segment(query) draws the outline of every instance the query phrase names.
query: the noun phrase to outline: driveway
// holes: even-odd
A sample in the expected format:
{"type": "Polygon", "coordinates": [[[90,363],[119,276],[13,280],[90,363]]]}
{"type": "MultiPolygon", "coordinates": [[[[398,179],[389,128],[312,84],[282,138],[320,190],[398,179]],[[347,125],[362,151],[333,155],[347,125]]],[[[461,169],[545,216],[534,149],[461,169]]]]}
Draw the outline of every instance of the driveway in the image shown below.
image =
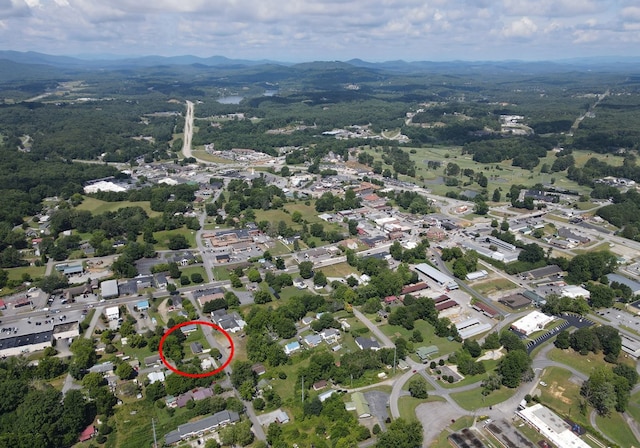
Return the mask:
{"type": "Polygon", "coordinates": [[[389,401],[389,394],[381,391],[370,391],[363,394],[369,404],[369,406],[371,413],[377,420],[380,427],[383,431],[386,431],[385,421],[389,416],[387,408],[389,401]]]}

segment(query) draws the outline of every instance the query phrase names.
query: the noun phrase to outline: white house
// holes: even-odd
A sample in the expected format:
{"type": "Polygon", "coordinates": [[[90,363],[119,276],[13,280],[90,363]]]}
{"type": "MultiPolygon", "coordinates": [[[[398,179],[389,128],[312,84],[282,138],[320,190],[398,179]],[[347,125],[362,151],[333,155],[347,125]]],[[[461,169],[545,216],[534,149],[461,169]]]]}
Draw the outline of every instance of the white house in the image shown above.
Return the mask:
{"type": "Polygon", "coordinates": [[[110,307],[105,309],[105,314],[108,320],[118,320],[120,317],[119,307],[115,306],[114,307],[110,307]]]}
{"type": "Polygon", "coordinates": [[[339,330],[332,328],[328,329],[326,329],[320,333],[320,335],[324,341],[330,344],[336,343],[339,340],[340,334],[339,330]]]}

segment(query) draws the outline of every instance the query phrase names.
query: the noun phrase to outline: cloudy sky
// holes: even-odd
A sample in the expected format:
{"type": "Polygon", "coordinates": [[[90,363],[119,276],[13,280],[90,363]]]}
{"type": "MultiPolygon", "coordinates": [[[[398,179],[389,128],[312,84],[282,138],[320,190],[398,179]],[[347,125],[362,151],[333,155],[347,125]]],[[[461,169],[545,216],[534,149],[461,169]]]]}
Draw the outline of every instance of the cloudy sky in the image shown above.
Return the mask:
{"type": "Polygon", "coordinates": [[[317,60],[345,60],[356,58],[372,61],[403,59],[408,61],[427,60],[501,60],[505,59],[546,60],[591,56],[640,56],[640,2],[636,0],[0,0],[0,49],[70,55],[108,54],[123,55],[220,55],[233,58],[266,59],[294,62],[317,60]]]}

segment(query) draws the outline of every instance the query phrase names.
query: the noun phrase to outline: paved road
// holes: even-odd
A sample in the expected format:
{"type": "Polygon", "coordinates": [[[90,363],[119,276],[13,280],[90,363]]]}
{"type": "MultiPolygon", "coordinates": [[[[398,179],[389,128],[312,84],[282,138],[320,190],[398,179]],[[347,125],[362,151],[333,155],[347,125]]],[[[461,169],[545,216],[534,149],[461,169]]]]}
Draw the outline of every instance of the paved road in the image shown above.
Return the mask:
{"type": "Polygon", "coordinates": [[[194,106],[193,102],[187,100],[186,102],[185,125],[184,129],[183,142],[182,152],[185,158],[189,158],[193,157],[191,145],[192,145],[193,128],[194,120],[194,106]]]}
{"type": "Polygon", "coordinates": [[[363,314],[359,311],[353,307],[354,316],[359,319],[362,323],[366,325],[369,329],[383,345],[384,347],[389,348],[395,348],[395,345],[388,336],[387,336],[373,323],[363,314]]]}

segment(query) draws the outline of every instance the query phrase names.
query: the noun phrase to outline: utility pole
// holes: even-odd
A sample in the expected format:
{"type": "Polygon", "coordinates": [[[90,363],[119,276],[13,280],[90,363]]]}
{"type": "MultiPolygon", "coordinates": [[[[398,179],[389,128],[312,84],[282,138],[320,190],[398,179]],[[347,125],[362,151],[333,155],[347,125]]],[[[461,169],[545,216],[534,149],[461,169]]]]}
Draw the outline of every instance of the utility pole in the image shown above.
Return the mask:
{"type": "Polygon", "coordinates": [[[154,448],[158,448],[156,433],[155,426],[155,422],[153,418],[152,419],[153,436],[154,438],[154,448]]]}
{"type": "Polygon", "coordinates": [[[301,377],[301,403],[305,402],[304,401],[304,377],[301,377]]]}
{"type": "Polygon", "coordinates": [[[394,376],[396,372],[396,368],[397,350],[397,346],[394,345],[394,353],[393,370],[393,371],[394,376]]]}

